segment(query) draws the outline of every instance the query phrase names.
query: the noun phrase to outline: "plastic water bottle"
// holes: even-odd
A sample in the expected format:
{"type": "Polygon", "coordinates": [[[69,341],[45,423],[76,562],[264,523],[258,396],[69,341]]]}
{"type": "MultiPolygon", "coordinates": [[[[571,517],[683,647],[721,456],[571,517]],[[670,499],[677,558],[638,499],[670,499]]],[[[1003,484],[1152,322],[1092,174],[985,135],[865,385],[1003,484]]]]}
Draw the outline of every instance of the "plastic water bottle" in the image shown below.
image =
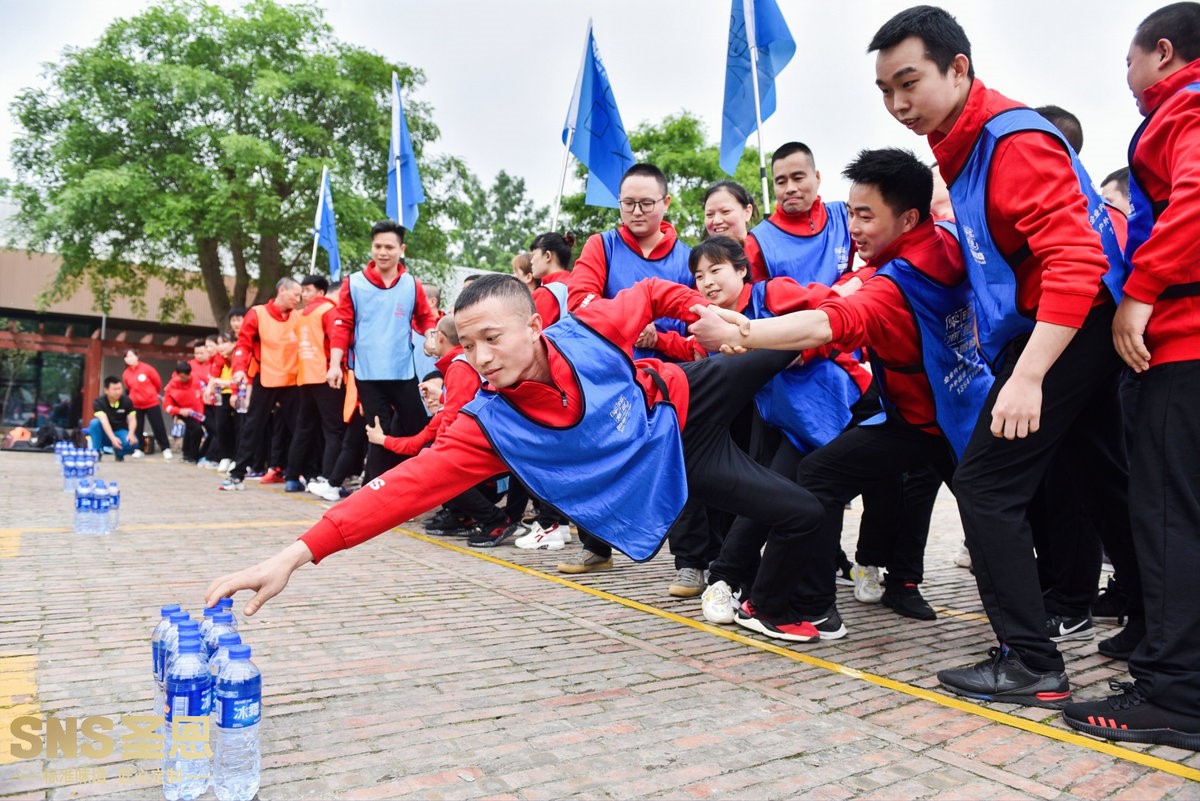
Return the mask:
{"type": "Polygon", "coordinates": [[[93,535],[106,535],[110,533],[107,523],[110,500],[106,482],[97,478],[94,483],[91,526],[93,535]]]}
{"type": "MultiPolygon", "coordinates": [[[[241,644],[241,636],[236,633],[225,633],[220,635],[217,649],[209,658],[209,668],[215,693],[216,682],[221,670],[229,661],[229,647],[241,644]]],[[[210,744],[214,756],[217,749],[217,729],[215,715],[216,704],[214,699],[214,719],[210,729],[210,744]]]]}
{"type": "MultiPolygon", "coordinates": [[[[232,613],[234,602],[232,597],[223,597],[218,600],[216,605],[224,611],[229,611],[232,613]]],[[[235,627],[237,622],[235,617],[234,619],[235,627]]]]}
{"type": "Polygon", "coordinates": [[[93,492],[90,481],[86,479],[80,479],[77,484],[75,491],[75,500],[73,526],[74,533],[80,535],[87,535],[92,533],[92,507],[94,500],[93,492]]]}
{"type": "Polygon", "coordinates": [[[155,690],[153,714],[157,716],[163,713],[163,673],[162,669],[163,659],[163,640],[172,623],[172,615],[180,615],[180,622],[188,617],[178,604],[163,605],[160,610],[160,620],[153,630],[151,640],[155,690]]]}
{"type": "Polygon", "coordinates": [[[89,447],[85,452],[82,461],[83,472],[79,475],[90,479],[94,477],[95,473],[95,465],[99,458],[99,452],[89,447]]]}
{"type": "Polygon", "coordinates": [[[244,413],[248,412],[249,400],[249,394],[247,384],[243,382],[238,385],[235,409],[237,413],[244,413]]]}
{"type": "Polygon", "coordinates": [[[184,432],[184,425],[181,419],[176,418],[173,422],[170,434],[171,437],[177,439],[182,437],[184,432]]]}
{"type": "Polygon", "coordinates": [[[168,662],[177,650],[180,625],[191,620],[190,615],[184,611],[172,612],[168,618],[169,625],[164,631],[157,655],[156,668],[156,678],[157,688],[153,715],[165,717],[165,681],[168,662]]]}
{"type": "Polygon", "coordinates": [[[109,503],[106,523],[108,531],[116,531],[119,526],[120,518],[120,490],[116,481],[110,481],[108,485],[109,503]]]}
{"type": "Polygon", "coordinates": [[[211,713],[212,683],[207,663],[198,637],[183,637],[179,640],[177,656],[168,669],[166,683],[166,714],[165,746],[163,765],[163,790],[167,801],[192,801],[204,793],[211,777],[211,762],[207,740],[174,743],[173,723],[182,716],[206,717],[211,713]]]}
{"type": "Polygon", "coordinates": [[[216,683],[215,717],[217,728],[217,746],[214,757],[213,784],[218,801],[249,801],[258,793],[260,777],[259,724],[261,717],[261,672],[250,660],[251,650],[249,645],[239,644],[229,647],[229,661],[221,670],[216,683]]]}
{"type": "Polygon", "coordinates": [[[206,657],[211,658],[218,648],[220,635],[237,633],[233,620],[233,615],[229,612],[220,611],[212,616],[213,623],[204,639],[206,657]]]}
{"type": "Polygon", "coordinates": [[[78,471],[78,461],[73,454],[69,453],[64,457],[62,473],[64,492],[74,492],[77,485],[78,471]]]}
{"type": "Polygon", "coordinates": [[[202,642],[206,641],[213,624],[212,618],[217,612],[222,611],[218,605],[203,609],[203,618],[199,626],[199,632],[202,642]]]}
{"type": "Polygon", "coordinates": [[[63,460],[64,453],[67,446],[66,442],[62,440],[59,440],[54,443],[54,456],[56,465],[61,465],[63,460]]]}

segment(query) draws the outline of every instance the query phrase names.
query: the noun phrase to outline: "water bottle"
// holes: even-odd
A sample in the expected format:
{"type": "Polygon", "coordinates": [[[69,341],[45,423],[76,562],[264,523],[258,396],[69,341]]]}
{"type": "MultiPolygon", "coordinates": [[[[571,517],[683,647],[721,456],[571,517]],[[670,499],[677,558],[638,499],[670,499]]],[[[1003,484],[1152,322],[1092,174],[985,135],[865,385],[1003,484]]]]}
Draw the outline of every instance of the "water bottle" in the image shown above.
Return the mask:
{"type": "Polygon", "coordinates": [[[236,404],[236,412],[244,414],[248,411],[249,399],[247,383],[243,382],[238,385],[236,404]]]}
{"type": "Polygon", "coordinates": [[[185,612],[181,611],[170,614],[168,627],[164,632],[160,646],[156,668],[156,681],[158,685],[154,715],[165,717],[165,683],[167,666],[177,651],[179,635],[179,627],[185,623],[192,622],[190,616],[185,612]]]}
{"type": "Polygon", "coordinates": [[[211,764],[207,740],[182,742],[175,747],[172,724],[181,716],[207,717],[211,713],[212,683],[207,663],[202,652],[202,645],[198,637],[186,636],[179,639],[177,657],[168,668],[166,683],[166,714],[165,747],[163,763],[163,790],[167,801],[192,801],[204,793],[211,777],[211,764]]]}
{"type": "Polygon", "coordinates": [[[206,656],[210,659],[218,648],[220,635],[236,633],[236,629],[233,623],[233,615],[229,612],[218,612],[212,616],[212,625],[204,640],[206,656]]]}
{"type": "Polygon", "coordinates": [[[64,453],[67,446],[66,442],[62,440],[54,442],[54,452],[55,464],[61,466],[64,457],[64,453]]]}
{"type": "MultiPolygon", "coordinates": [[[[234,602],[232,597],[224,597],[219,599],[216,605],[223,611],[229,611],[232,613],[234,602]]],[[[236,616],[234,620],[235,630],[237,627],[236,616]]]]}
{"type": "Polygon", "coordinates": [[[91,482],[86,479],[80,479],[76,485],[73,527],[75,535],[87,535],[92,533],[92,507],[94,500],[91,482]]]}
{"type": "Polygon", "coordinates": [[[95,473],[95,465],[98,460],[99,452],[93,449],[87,449],[81,461],[81,468],[80,477],[90,479],[94,477],[95,473]]]}
{"type": "Polygon", "coordinates": [[[217,612],[222,611],[218,605],[203,609],[203,618],[199,626],[199,634],[202,642],[206,641],[213,624],[212,618],[217,612]]]}
{"type": "Polygon", "coordinates": [[[109,504],[106,527],[110,532],[116,531],[119,526],[120,518],[120,490],[116,481],[110,481],[108,485],[109,504]]]}
{"type": "MultiPolygon", "coordinates": [[[[221,670],[229,661],[229,647],[241,644],[241,636],[236,633],[224,633],[219,636],[218,649],[209,657],[209,668],[215,693],[216,682],[221,670]]],[[[217,728],[214,713],[214,720],[210,728],[210,745],[214,756],[217,749],[217,728]]]]}
{"type": "Polygon", "coordinates": [[[152,632],[152,653],[155,690],[153,714],[157,716],[163,713],[163,640],[172,623],[172,615],[181,615],[177,623],[187,618],[186,613],[182,613],[181,608],[178,604],[163,605],[160,610],[160,620],[152,632]]]}
{"type": "Polygon", "coordinates": [[[79,460],[73,455],[69,455],[64,459],[62,472],[63,478],[63,492],[74,492],[76,488],[79,472],[79,460]]]}
{"type": "Polygon", "coordinates": [[[170,436],[175,439],[182,438],[184,431],[184,424],[181,419],[175,418],[171,429],[170,436]]]}
{"type": "Polygon", "coordinates": [[[94,483],[91,528],[94,535],[106,535],[110,533],[107,523],[110,504],[109,495],[106,482],[97,478],[94,483]]]}
{"type": "Polygon", "coordinates": [[[214,755],[213,784],[218,801],[249,801],[258,793],[260,772],[259,725],[261,717],[261,673],[250,660],[251,650],[249,645],[238,644],[229,647],[229,661],[221,670],[216,683],[215,719],[217,727],[217,747],[214,755]]]}

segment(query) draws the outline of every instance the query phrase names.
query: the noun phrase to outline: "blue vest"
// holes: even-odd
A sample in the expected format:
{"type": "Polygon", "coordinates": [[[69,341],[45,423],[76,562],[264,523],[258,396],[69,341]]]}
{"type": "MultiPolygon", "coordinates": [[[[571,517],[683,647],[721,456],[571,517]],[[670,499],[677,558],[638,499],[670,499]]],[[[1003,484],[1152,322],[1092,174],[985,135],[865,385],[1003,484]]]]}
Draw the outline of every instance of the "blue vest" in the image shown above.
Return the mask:
{"type": "Polygon", "coordinates": [[[965,280],[954,286],[943,285],[918,270],[905,260],[895,259],[874,274],[894,282],[906,299],[920,338],[921,365],[887,365],[871,348],[871,360],[886,408],[895,409],[888,399],[887,373],[924,371],[929,380],[934,401],[936,422],[955,452],[956,458],[960,458],[976,425],[994,380],[993,375],[979,353],[975,330],[972,291],[969,281],[965,280]]]}
{"type": "Polygon", "coordinates": [[[536,423],[499,394],[485,389],[461,410],[476,419],[495,452],[535,496],[555,505],[583,530],[593,534],[640,563],[654,556],[684,507],[688,492],[680,429],[674,407],[664,401],[647,410],[645,393],[636,380],[636,368],[625,353],[571,315],[544,330],[544,335],[570,364],[584,397],[582,420],[567,428],[553,428],[536,423]]]}
{"type": "Polygon", "coordinates": [[[548,291],[554,296],[558,303],[559,309],[559,321],[567,316],[568,284],[561,282],[552,282],[541,286],[548,291]]]}
{"type": "Polygon", "coordinates": [[[410,335],[415,376],[419,380],[423,380],[425,376],[437,369],[435,357],[427,356],[424,351],[425,335],[412,331],[410,325],[410,335]]]}
{"type": "MultiPolygon", "coordinates": [[[[822,358],[806,364],[791,366],[776,375],[759,390],[755,397],[756,407],[763,420],[781,430],[803,455],[823,446],[840,434],[850,422],[852,416],[850,408],[863,394],[846,370],[831,360],[822,358]]],[[[746,313],[751,319],[761,319],[775,316],[766,307],[766,281],[753,284],[746,313]]]]}
{"type": "MultiPolygon", "coordinates": [[[[670,252],[660,259],[650,260],[633,251],[621,237],[616,228],[601,233],[607,267],[607,275],[602,297],[613,298],[620,291],[645,278],[656,277],[690,287],[695,287],[694,277],[687,266],[691,248],[678,239],[670,252]]],[[[673,331],[684,337],[688,336],[686,324],[671,318],[660,318],[654,321],[657,329],[664,332],[673,331]]],[[[662,354],[650,349],[633,348],[634,359],[649,358],[662,359],[662,354]]]]}
{"type": "Polygon", "coordinates": [[[381,289],[370,282],[361,271],[350,276],[349,285],[355,314],[353,343],[351,347],[351,363],[357,380],[401,380],[415,378],[414,351],[411,325],[415,304],[415,279],[406,271],[390,289],[381,289]]]}
{"type": "MultiPolygon", "coordinates": [[[[1014,338],[1032,331],[1035,321],[1018,310],[1016,277],[1007,257],[999,251],[988,227],[986,216],[987,180],[995,147],[1004,136],[1023,131],[1043,131],[1059,140],[1070,156],[1080,189],[1087,200],[1090,226],[1099,234],[1110,267],[1102,279],[1117,302],[1128,271],[1106,208],[1074,151],[1055,127],[1032,109],[1021,107],[999,113],[985,123],[968,161],[949,185],[949,189],[968,275],[974,292],[980,349],[990,364],[996,365],[1003,350],[1014,338]]],[[[1028,256],[1028,248],[1024,247],[1011,257],[1018,263],[1028,256]]]]}
{"type": "Polygon", "coordinates": [[[770,277],[790,277],[802,285],[818,282],[830,287],[848,267],[851,243],[848,228],[848,212],[846,204],[840,201],[826,204],[827,221],[822,231],[807,237],[793,235],[781,229],[768,218],[754,227],[752,231],[762,253],[770,277]]]}
{"type": "MultiPolygon", "coordinates": [[[[1147,195],[1136,178],[1136,174],[1133,168],[1135,152],[1140,139],[1158,109],[1155,109],[1140,125],[1131,141],[1128,152],[1128,162],[1130,166],[1129,187],[1131,211],[1128,221],[1128,235],[1125,254],[1130,265],[1136,251],[1148,240],[1155,222],[1167,205],[1167,199],[1155,202],[1147,195]]],[[[1184,87],[1178,91],[1200,92],[1200,81],[1184,87]]]]}

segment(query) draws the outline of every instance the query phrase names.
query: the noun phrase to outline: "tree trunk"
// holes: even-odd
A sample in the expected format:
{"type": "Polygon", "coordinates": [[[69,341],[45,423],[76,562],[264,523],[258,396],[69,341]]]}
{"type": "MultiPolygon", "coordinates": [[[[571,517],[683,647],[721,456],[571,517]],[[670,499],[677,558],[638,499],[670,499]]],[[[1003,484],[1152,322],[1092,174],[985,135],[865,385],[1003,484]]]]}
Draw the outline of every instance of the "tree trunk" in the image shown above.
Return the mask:
{"type": "Polygon", "coordinates": [[[230,298],[221,270],[219,248],[219,240],[213,237],[201,238],[198,244],[199,266],[211,309],[220,328],[230,308],[230,298]]]}
{"type": "Polygon", "coordinates": [[[263,233],[260,238],[260,257],[259,261],[260,277],[255,303],[264,303],[275,295],[275,284],[283,275],[282,257],[278,233],[263,233]]]}
{"type": "Polygon", "coordinates": [[[244,244],[239,233],[233,237],[230,245],[235,269],[235,275],[234,296],[238,305],[243,308],[248,308],[247,297],[249,282],[249,276],[246,266],[244,244]]]}

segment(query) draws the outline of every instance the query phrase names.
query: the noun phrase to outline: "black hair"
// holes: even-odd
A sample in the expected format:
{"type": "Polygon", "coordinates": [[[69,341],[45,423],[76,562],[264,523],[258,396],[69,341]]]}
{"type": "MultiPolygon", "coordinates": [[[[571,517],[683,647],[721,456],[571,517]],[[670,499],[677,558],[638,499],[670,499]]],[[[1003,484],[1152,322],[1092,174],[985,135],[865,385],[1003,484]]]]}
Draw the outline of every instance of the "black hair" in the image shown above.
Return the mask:
{"type": "Polygon", "coordinates": [[[206,346],[206,339],[202,338],[197,338],[192,340],[188,343],[188,347],[194,348],[206,346]]]}
{"type": "Polygon", "coordinates": [[[231,331],[224,331],[218,334],[218,342],[236,342],[237,336],[231,331]]]}
{"type": "Polygon", "coordinates": [[[844,176],[855,184],[869,185],[876,188],[887,205],[897,216],[911,209],[918,209],[920,222],[929,218],[933,187],[932,170],[909,151],[895,147],[876,150],[862,150],[843,172],[844,176]]]}
{"type": "Polygon", "coordinates": [[[175,372],[180,373],[185,373],[190,375],[192,371],[192,367],[188,362],[184,361],[178,361],[175,366],[175,372]]]}
{"type": "Polygon", "coordinates": [[[1063,135],[1078,155],[1082,150],[1084,138],[1081,122],[1074,114],[1056,105],[1047,105],[1036,108],[1035,111],[1057,128],[1063,135]]]}
{"type": "Polygon", "coordinates": [[[474,280],[464,286],[456,299],[453,312],[456,317],[464,310],[481,302],[490,297],[498,297],[515,304],[519,304],[531,314],[537,313],[529,288],[512,275],[490,273],[485,275],[480,275],[474,280]]]}
{"type": "Polygon", "coordinates": [[[1145,52],[1153,52],[1159,40],[1164,39],[1170,41],[1179,57],[1185,62],[1190,62],[1200,58],[1200,2],[1180,2],[1165,6],[1151,13],[1139,24],[1132,42],[1145,52]]]}
{"type": "Polygon", "coordinates": [[[1102,187],[1111,182],[1116,181],[1118,185],[1118,189],[1125,197],[1129,197],[1129,184],[1130,172],[1127,166],[1119,169],[1109,174],[1100,182],[1100,186],[1102,187]]]}
{"type": "Polygon", "coordinates": [[[247,311],[246,307],[237,306],[231,307],[227,315],[227,321],[235,317],[245,317],[247,311]]]}
{"type": "Polygon", "coordinates": [[[106,390],[110,386],[117,384],[122,384],[122,380],[118,376],[109,375],[104,378],[103,382],[103,386],[106,390]]]}
{"type": "Polygon", "coordinates": [[[215,334],[210,334],[205,337],[206,344],[216,344],[218,340],[218,334],[214,333],[215,334]]]}
{"type": "Polygon", "coordinates": [[[327,278],[319,274],[313,274],[304,277],[301,282],[301,286],[314,286],[323,294],[328,292],[329,288],[329,282],[327,278]]]}
{"type": "Polygon", "coordinates": [[[404,244],[405,238],[407,231],[403,226],[392,220],[389,219],[376,222],[372,227],[370,232],[370,236],[372,240],[379,234],[392,233],[398,237],[401,244],[404,244]]]}
{"type": "Polygon", "coordinates": [[[630,167],[623,175],[619,186],[623,186],[626,180],[635,176],[643,176],[652,178],[656,180],[663,195],[669,195],[666,176],[657,166],[649,163],[637,163],[630,167]]]}
{"type": "Polygon", "coordinates": [[[554,232],[542,233],[533,239],[529,247],[531,251],[540,249],[552,254],[564,270],[569,270],[573,260],[573,249],[577,241],[576,235],[572,232],[561,234],[554,232]]]}
{"type": "Polygon", "coordinates": [[[800,142],[793,141],[784,144],[778,147],[772,155],[771,160],[772,168],[777,161],[788,157],[796,153],[802,153],[808,156],[811,163],[815,166],[815,159],[811,149],[806,145],[800,142]]]}
{"type": "Polygon", "coordinates": [[[744,281],[750,281],[750,265],[743,248],[735,239],[727,236],[717,236],[704,240],[693,247],[689,256],[688,265],[690,271],[694,274],[698,269],[701,258],[707,258],[711,264],[728,263],[736,269],[744,270],[744,281]]]}
{"type": "Polygon", "coordinates": [[[422,383],[433,379],[443,379],[444,381],[443,374],[439,371],[435,370],[426,374],[421,380],[422,383]]]}
{"type": "Polygon", "coordinates": [[[758,207],[750,193],[741,184],[731,180],[722,180],[709,187],[702,199],[701,206],[703,207],[711,196],[722,191],[729,193],[741,207],[749,206],[752,208],[751,219],[758,214],[758,207]]]}
{"type": "Polygon", "coordinates": [[[917,37],[923,42],[926,57],[935,63],[942,74],[946,73],[950,68],[956,56],[962,54],[968,58],[968,79],[974,79],[974,68],[970,42],[962,27],[953,16],[943,9],[933,6],[923,5],[909,8],[898,13],[880,27],[869,44],[867,53],[893,48],[909,37],[917,37]]]}

